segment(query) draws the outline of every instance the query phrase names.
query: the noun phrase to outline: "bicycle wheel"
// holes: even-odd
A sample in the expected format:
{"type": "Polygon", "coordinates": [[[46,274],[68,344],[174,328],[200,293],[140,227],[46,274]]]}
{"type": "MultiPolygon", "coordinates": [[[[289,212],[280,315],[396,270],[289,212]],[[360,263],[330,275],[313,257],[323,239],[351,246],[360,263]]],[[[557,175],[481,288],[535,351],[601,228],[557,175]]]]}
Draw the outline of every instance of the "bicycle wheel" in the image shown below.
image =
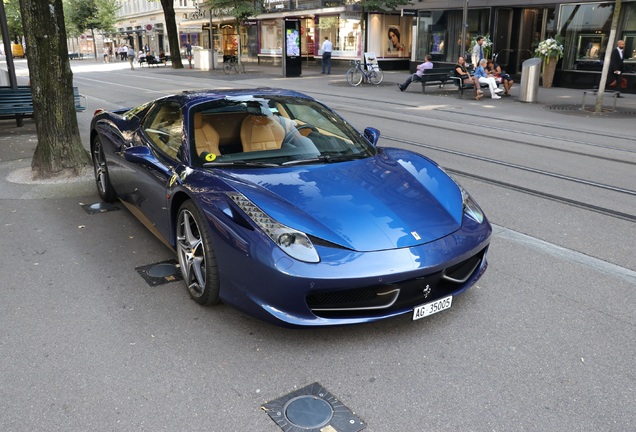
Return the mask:
{"type": "Polygon", "coordinates": [[[350,85],[354,86],[358,86],[362,82],[363,76],[362,72],[358,69],[356,68],[352,68],[347,71],[346,76],[347,81],[350,85]]]}
{"type": "Polygon", "coordinates": [[[369,76],[369,80],[372,84],[379,85],[382,81],[384,77],[383,72],[382,70],[378,68],[379,69],[370,71],[369,76]]]}
{"type": "Polygon", "coordinates": [[[232,62],[228,62],[224,64],[224,70],[225,74],[229,74],[228,75],[233,73],[233,66],[232,62]]]}

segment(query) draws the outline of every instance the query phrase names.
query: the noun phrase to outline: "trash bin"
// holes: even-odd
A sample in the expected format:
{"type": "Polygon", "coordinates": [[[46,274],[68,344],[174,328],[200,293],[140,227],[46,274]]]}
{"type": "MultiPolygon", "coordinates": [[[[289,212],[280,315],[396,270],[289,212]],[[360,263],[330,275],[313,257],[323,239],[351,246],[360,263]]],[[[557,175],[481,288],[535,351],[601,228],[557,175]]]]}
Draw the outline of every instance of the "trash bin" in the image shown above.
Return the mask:
{"type": "Polygon", "coordinates": [[[532,58],[522,62],[522,74],[521,79],[519,101],[533,103],[537,102],[538,90],[542,61],[540,58],[532,58]]]}

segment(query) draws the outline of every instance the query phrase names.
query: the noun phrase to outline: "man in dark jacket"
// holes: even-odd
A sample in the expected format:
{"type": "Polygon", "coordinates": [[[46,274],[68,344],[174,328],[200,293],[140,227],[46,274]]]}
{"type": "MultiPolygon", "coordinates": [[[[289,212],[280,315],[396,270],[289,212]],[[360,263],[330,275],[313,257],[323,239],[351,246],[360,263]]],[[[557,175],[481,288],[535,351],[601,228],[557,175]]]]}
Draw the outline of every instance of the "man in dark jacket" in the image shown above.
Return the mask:
{"type": "Polygon", "coordinates": [[[622,82],[623,62],[623,51],[625,43],[622,39],[617,42],[617,47],[611,52],[610,63],[610,71],[613,75],[613,80],[610,84],[610,87],[615,87],[618,91],[617,97],[622,97],[620,94],[620,90],[622,82]]]}

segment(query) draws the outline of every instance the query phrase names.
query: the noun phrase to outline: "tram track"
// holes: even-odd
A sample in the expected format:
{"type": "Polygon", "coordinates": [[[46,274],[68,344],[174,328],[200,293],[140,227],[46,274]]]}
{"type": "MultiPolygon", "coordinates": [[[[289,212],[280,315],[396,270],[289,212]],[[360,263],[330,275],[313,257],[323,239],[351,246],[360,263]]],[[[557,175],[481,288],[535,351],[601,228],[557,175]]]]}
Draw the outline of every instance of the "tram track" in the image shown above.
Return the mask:
{"type": "Polygon", "coordinates": [[[631,222],[636,222],[636,215],[626,213],[577,200],[572,199],[525,187],[511,183],[490,178],[459,170],[445,168],[446,171],[457,176],[461,176],[507,189],[531,195],[552,201],[595,212],[596,213],[631,222]]]}
{"type": "MultiPolygon", "coordinates": [[[[487,132],[471,132],[471,136],[491,139],[493,135],[493,130],[515,134],[529,136],[559,142],[565,142],[578,145],[613,151],[620,153],[636,154],[636,149],[631,149],[593,143],[588,141],[577,140],[569,138],[555,136],[535,133],[490,125],[486,126],[482,123],[469,123],[463,122],[463,126],[472,126],[483,129],[487,129],[487,132]]],[[[508,143],[518,144],[540,149],[554,151],[567,154],[588,157],[597,160],[602,160],[632,166],[636,166],[636,161],[631,161],[616,157],[604,156],[576,150],[562,148],[515,139],[507,139],[508,143]]],[[[428,127],[433,127],[439,130],[454,132],[458,132],[457,127],[445,126],[438,124],[428,124],[424,122],[415,121],[404,118],[400,118],[400,123],[428,127]]],[[[374,114],[374,117],[386,120],[396,120],[395,117],[388,116],[380,114],[374,114]]],[[[350,109],[340,109],[337,111],[348,112],[354,114],[360,114],[360,110],[350,109]]],[[[441,117],[426,116],[427,119],[449,122],[449,120],[441,117]]],[[[619,138],[627,141],[629,138],[619,138]]],[[[595,133],[591,132],[587,135],[592,135],[595,133]]],[[[605,136],[603,133],[597,136],[605,136]]],[[[383,135],[383,138],[389,138],[383,135]]],[[[629,142],[633,142],[632,138],[629,142]]]]}
{"type": "MultiPolygon", "coordinates": [[[[402,143],[407,145],[445,153],[506,167],[520,170],[557,179],[629,196],[636,196],[636,190],[627,189],[592,181],[534,168],[464,152],[392,137],[385,137],[386,140],[402,143]]],[[[450,173],[507,189],[539,197],[608,216],[636,223],[636,215],[618,211],[613,209],[592,204],[579,200],[569,198],[508,182],[460,170],[445,167],[444,169],[450,173]]]]}
{"type": "Polygon", "coordinates": [[[385,136],[386,140],[397,142],[420,148],[442,152],[459,156],[503,166],[537,174],[589,186],[633,196],[636,196],[636,191],[605,184],[544,170],[482,156],[460,151],[403,139],[385,136]]]}
{"type": "MultiPolygon", "coordinates": [[[[471,137],[492,138],[493,130],[500,132],[571,144],[594,149],[615,152],[619,155],[636,154],[636,148],[619,147],[614,145],[600,144],[596,142],[538,132],[526,131],[515,128],[493,125],[495,119],[489,116],[476,114],[469,115],[449,108],[436,108],[435,111],[463,117],[462,125],[477,128],[488,132],[471,132],[471,137]]],[[[636,215],[623,212],[609,208],[500,180],[460,170],[444,167],[447,171],[455,175],[560,203],[629,222],[636,222],[636,215]]],[[[533,173],[629,196],[636,196],[636,191],[556,173],[459,151],[390,136],[382,135],[383,140],[402,143],[407,145],[446,153],[533,173]]],[[[518,139],[507,139],[507,142],[544,150],[559,152],[563,154],[580,156],[630,166],[636,165],[636,161],[625,160],[619,156],[614,157],[595,154],[587,152],[534,143],[518,139]]],[[[622,141],[627,145],[633,142],[633,138],[591,130],[582,130],[554,124],[545,124],[515,119],[515,125],[523,125],[575,134],[583,133],[589,137],[604,140],[622,141]]],[[[423,114],[419,114],[419,118],[427,121],[418,121],[409,116],[399,117],[400,124],[435,128],[443,131],[458,132],[457,127],[445,126],[437,122],[453,122],[447,117],[431,115],[431,110],[423,114]]],[[[397,121],[395,115],[387,115],[380,105],[371,110],[374,118],[392,121],[397,121]]],[[[362,114],[360,108],[350,108],[350,104],[338,107],[336,111],[356,115],[362,114]]],[[[389,103],[394,111],[396,107],[412,109],[414,105],[397,102],[376,101],[378,104],[389,103]]],[[[368,99],[328,94],[323,95],[338,99],[345,98],[349,101],[359,100],[368,103],[368,99]]]]}
{"type": "MultiPolygon", "coordinates": [[[[473,113],[469,116],[455,109],[443,108],[435,108],[433,111],[445,113],[462,116],[462,124],[464,125],[525,135],[544,139],[553,140],[608,150],[630,153],[636,153],[636,148],[631,149],[602,144],[570,138],[525,131],[499,126],[494,126],[492,122],[498,120],[490,116],[473,113]],[[470,122],[466,119],[475,118],[483,120],[482,122],[470,122]]],[[[610,134],[591,130],[582,130],[555,124],[544,124],[516,119],[515,124],[524,125],[579,134],[583,133],[588,136],[598,137],[603,139],[622,140],[629,144],[633,142],[633,136],[622,136],[615,133],[610,134]]],[[[457,131],[456,128],[447,127],[422,123],[404,118],[399,118],[400,123],[434,127],[445,130],[457,131]]],[[[397,106],[408,109],[417,108],[414,105],[392,101],[376,101],[376,103],[385,103],[393,109],[397,106]]],[[[368,98],[360,98],[329,94],[322,95],[340,99],[355,100],[368,103],[368,98]]],[[[396,120],[395,116],[380,114],[386,110],[378,109],[372,116],[387,120],[396,120]]],[[[427,119],[449,122],[448,118],[433,116],[428,113],[433,112],[428,110],[426,115],[419,115],[427,119]]],[[[360,115],[359,109],[344,107],[337,110],[360,115]]],[[[546,146],[545,148],[557,151],[563,151],[560,149],[546,146]]],[[[483,135],[475,134],[481,136],[491,137],[492,133],[483,135]]],[[[515,141],[524,144],[530,144],[522,141],[515,141]]]]}

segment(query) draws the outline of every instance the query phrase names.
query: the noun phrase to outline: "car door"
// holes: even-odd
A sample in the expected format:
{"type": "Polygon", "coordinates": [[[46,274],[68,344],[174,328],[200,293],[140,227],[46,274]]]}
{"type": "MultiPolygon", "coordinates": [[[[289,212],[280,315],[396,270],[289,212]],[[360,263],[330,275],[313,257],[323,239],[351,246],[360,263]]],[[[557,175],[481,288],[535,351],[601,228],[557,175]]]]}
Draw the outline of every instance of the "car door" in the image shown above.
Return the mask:
{"type": "Polygon", "coordinates": [[[120,196],[131,210],[154,232],[168,241],[170,235],[169,214],[167,207],[166,191],[175,177],[175,169],[181,164],[180,157],[180,151],[183,140],[183,119],[181,107],[176,102],[161,102],[154,107],[145,118],[138,132],[140,145],[129,147],[123,150],[122,155],[121,189],[120,196]]]}

